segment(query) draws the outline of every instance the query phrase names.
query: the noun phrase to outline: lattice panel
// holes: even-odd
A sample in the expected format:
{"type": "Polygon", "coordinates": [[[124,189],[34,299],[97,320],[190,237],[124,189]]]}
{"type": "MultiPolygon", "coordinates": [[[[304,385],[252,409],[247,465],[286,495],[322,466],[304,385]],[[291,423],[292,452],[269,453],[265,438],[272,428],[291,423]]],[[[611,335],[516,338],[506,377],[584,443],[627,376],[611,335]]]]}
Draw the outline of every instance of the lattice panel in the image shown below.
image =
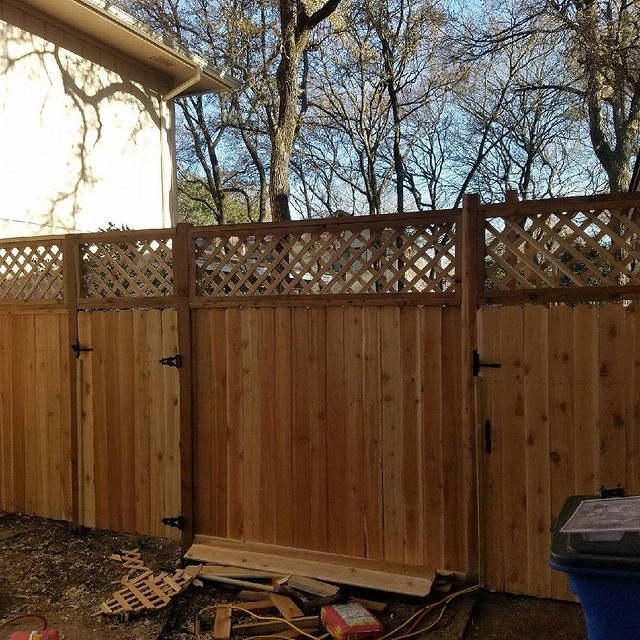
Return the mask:
{"type": "Polygon", "coordinates": [[[640,284],[640,225],[632,220],[628,209],[587,209],[577,212],[565,212],[487,219],[485,227],[486,254],[485,261],[485,284],[488,289],[507,290],[548,287],[624,286],[630,284],[640,284]]]}
{"type": "Polygon", "coordinates": [[[37,243],[31,244],[20,243],[15,246],[5,245],[0,245],[0,300],[11,301],[29,301],[62,299],[63,293],[63,255],[62,248],[58,243],[38,240],[37,243]]]}
{"type": "Polygon", "coordinates": [[[455,223],[448,223],[396,228],[334,230],[286,232],[195,238],[197,294],[206,297],[231,296],[307,295],[453,292],[455,287],[455,223]]]}
{"type": "Polygon", "coordinates": [[[155,239],[151,240],[116,241],[110,242],[96,242],[80,245],[81,298],[144,297],[163,297],[173,294],[173,260],[171,239],[155,239]]]}

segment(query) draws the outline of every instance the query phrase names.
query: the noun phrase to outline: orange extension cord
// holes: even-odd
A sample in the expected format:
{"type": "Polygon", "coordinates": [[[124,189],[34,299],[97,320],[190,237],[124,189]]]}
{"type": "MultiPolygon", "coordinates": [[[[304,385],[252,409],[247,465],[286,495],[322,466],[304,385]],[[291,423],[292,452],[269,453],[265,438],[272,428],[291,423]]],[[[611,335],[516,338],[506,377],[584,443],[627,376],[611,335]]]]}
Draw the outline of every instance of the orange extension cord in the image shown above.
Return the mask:
{"type": "MultiPolygon", "coordinates": [[[[449,603],[459,597],[473,593],[479,590],[479,586],[474,586],[451,594],[438,602],[424,607],[410,617],[403,623],[378,640],[404,640],[429,631],[436,627],[442,619],[449,603]],[[441,611],[435,620],[424,628],[416,629],[428,613],[441,607],[441,611]],[[410,626],[406,633],[399,635],[395,634],[410,626]]],[[[223,608],[240,611],[255,619],[263,621],[276,621],[285,624],[309,640],[321,640],[321,639],[299,628],[291,621],[271,616],[262,616],[236,605],[213,605],[202,609],[196,616],[195,627],[196,640],[202,640],[200,629],[200,617],[206,612],[219,608],[223,608]]],[[[254,640],[290,640],[290,637],[275,635],[254,636],[254,640]]]]}

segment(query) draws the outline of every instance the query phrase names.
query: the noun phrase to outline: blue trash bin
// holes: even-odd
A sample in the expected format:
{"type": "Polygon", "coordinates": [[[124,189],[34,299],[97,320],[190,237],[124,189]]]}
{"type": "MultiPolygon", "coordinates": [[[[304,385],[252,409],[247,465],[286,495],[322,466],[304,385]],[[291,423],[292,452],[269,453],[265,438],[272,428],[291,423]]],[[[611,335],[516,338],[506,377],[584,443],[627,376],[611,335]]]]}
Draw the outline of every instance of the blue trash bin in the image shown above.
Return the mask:
{"type": "Polygon", "coordinates": [[[640,532],[626,532],[619,540],[597,541],[586,539],[579,533],[562,533],[562,529],[584,500],[596,500],[599,496],[573,496],[567,500],[554,526],[549,564],[555,569],[568,575],[570,588],[580,601],[584,613],[589,640],[640,640],[640,532]]]}

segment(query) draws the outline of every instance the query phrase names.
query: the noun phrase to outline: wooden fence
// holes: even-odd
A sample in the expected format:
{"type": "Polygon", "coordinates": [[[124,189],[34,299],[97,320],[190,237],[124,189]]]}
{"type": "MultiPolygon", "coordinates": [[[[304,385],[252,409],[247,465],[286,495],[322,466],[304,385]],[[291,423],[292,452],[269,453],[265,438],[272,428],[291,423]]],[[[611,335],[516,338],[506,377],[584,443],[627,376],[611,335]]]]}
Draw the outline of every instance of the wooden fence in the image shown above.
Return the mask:
{"type": "Polygon", "coordinates": [[[564,598],[567,588],[545,568],[548,528],[565,494],[620,482],[635,490],[639,452],[635,436],[639,403],[636,308],[609,303],[640,295],[640,234],[635,213],[640,197],[634,194],[482,206],[474,195],[466,198],[463,210],[284,223],[109,232],[0,241],[0,508],[74,520],[86,525],[159,535],[180,535],[160,522],[163,517],[183,516],[183,545],[199,534],[308,548],[393,562],[480,572],[487,587],[564,598]],[[485,451],[487,420],[493,437],[491,452],[485,451]],[[473,368],[475,364],[500,363],[501,369],[473,368]],[[588,388],[588,403],[574,401],[588,388]]]}

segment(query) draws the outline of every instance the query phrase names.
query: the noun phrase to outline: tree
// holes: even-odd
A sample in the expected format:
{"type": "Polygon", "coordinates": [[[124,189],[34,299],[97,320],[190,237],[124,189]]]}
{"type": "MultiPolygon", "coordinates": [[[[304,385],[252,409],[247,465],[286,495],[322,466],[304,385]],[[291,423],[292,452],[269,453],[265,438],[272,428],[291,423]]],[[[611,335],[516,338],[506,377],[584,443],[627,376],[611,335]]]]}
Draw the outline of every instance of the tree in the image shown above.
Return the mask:
{"type": "Polygon", "coordinates": [[[554,38],[556,44],[554,54],[557,64],[542,83],[529,85],[528,89],[533,91],[544,89],[579,98],[594,153],[607,175],[610,192],[627,190],[630,176],[629,159],[637,153],[640,121],[640,7],[626,0],[523,0],[514,5],[507,21],[496,20],[478,35],[477,25],[467,24],[465,35],[469,60],[476,60],[515,44],[523,46],[532,39],[548,36],[554,38]]]}
{"type": "Polygon", "coordinates": [[[304,98],[299,109],[301,88],[300,70],[312,31],[335,11],[341,0],[328,0],[314,11],[310,11],[303,0],[279,0],[281,52],[276,74],[276,80],[278,92],[278,108],[274,118],[270,121],[271,141],[270,192],[271,213],[274,219],[291,220],[289,201],[290,193],[289,172],[294,142],[299,130],[305,109],[304,98]]]}

